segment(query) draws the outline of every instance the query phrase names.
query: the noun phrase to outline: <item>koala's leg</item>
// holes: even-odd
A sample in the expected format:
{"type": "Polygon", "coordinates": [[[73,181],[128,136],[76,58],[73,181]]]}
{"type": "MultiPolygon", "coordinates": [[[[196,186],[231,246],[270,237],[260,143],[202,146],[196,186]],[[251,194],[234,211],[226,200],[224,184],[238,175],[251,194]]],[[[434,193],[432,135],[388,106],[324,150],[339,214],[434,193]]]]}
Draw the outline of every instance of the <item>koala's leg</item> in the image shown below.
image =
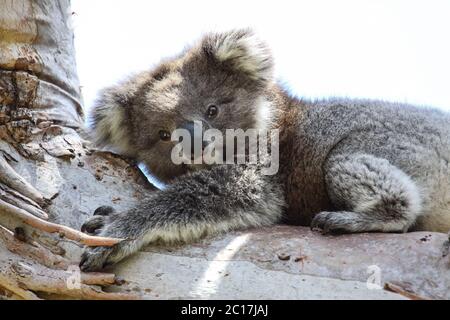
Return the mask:
{"type": "Polygon", "coordinates": [[[344,155],[331,157],[325,167],[327,189],[331,200],[337,211],[333,212],[321,212],[314,217],[311,227],[320,228],[325,232],[335,231],[344,232],[361,232],[372,231],[393,232],[406,231],[415,223],[416,219],[421,212],[422,204],[421,194],[415,182],[404,172],[391,164],[387,160],[364,154],[344,155]]]}
{"type": "Polygon", "coordinates": [[[284,203],[284,197],[280,184],[274,181],[273,177],[263,176],[257,167],[236,166],[220,166],[207,170],[198,171],[181,177],[166,189],[155,194],[127,212],[116,213],[109,210],[101,210],[103,214],[97,214],[81,228],[96,235],[127,239],[111,248],[102,247],[92,248],[87,248],[83,254],[80,265],[83,270],[95,270],[100,269],[106,265],[115,263],[140,249],[144,245],[154,241],[173,242],[185,242],[192,241],[209,234],[214,234],[231,230],[251,227],[272,225],[280,220],[284,203]]]}

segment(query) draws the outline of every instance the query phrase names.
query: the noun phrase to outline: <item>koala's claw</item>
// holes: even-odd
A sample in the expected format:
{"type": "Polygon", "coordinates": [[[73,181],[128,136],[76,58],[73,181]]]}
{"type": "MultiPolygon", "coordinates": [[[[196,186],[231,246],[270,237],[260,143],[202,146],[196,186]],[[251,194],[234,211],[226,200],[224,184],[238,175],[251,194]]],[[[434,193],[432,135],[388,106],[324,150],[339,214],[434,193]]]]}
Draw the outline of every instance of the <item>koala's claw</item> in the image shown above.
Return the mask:
{"type": "Polygon", "coordinates": [[[323,234],[332,233],[340,233],[351,232],[355,230],[353,230],[351,220],[346,219],[345,213],[337,212],[319,212],[313,219],[310,226],[312,230],[317,229],[321,229],[323,234]]]}
{"type": "Polygon", "coordinates": [[[115,212],[115,209],[113,207],[109,206],[100,206],[95,210],[93,215],[96,216],[106,216],[110,215],[110,214],[115,212]]]}
{"type": "Polygon", "coordinates": [[[105,223],[105,216],[101,215],[96,215],[87,220],[81,227],[81,231],[88,234],[93,235],[98,235],[102,228],[104,227],[105,223]]]}
{"type": "Polygon", "coordinates": [[[103,227],[105,226],[106,222],[106,218],[111,214],[115,212],[115,209],[109,206],[102,206],[97,208],[94,212],[93,216],[86,221],[81,227],[81,231],[91,235],[98,235],[103,227]]]}
{"type": "Polygon", "coordinates": [[[135,252],[136,242],[128,240],[123,240],[123,241],[113,246],[109,247],[94,247],[86,248],[81,257],[79,265],[82,271],[97,271],[103,269],[108,266],[116,263],[120,261],[124,258],[135,252]]]}
{"type": "Polygon", "coordinates": [[[97,271],[102,269],[106,267],[109,263],[108,259],[115,247],[96,247],[94,248],[90,248],[85,250],[82,255],[79,266],[82,271],[86,272],[93,271],[97,271]]]}

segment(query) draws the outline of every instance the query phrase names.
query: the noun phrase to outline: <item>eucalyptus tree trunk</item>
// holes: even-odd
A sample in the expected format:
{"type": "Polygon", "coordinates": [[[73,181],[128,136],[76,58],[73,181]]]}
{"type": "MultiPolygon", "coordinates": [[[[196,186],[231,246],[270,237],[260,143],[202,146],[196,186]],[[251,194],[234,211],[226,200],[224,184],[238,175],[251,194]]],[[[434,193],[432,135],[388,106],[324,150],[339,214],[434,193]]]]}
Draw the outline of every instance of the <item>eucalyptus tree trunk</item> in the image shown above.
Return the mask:
{"type": "Polygon", "coordinates": [[[82,223],[98,206],[112,202],[116,207],[125,209],[138,201],[151,186],[137,168],[126,160],[112,154],[95,150],[82,138],[84,118],[74,53],[73,34],[70,23],[71,13],[69,0],[0,0],[0,297],[33,299],[53,296],[79,298],[127,298],[131,295],[103,292],[100,287],[116,282],[113,274],[82,274],[76,267],[82,245],[111,245],[119,240],[87,236],[77,231],[82,223]]]}

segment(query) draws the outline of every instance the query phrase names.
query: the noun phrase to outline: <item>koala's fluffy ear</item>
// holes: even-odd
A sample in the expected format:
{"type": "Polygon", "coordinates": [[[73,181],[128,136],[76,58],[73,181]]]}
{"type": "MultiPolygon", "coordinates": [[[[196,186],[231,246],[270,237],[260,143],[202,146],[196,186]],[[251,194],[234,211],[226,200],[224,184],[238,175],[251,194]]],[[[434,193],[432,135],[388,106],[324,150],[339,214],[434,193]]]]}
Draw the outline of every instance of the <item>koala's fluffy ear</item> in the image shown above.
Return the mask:
{"type": "Polygon", "coordinates": [[[130,134],[127,122],[127,109],[131,107],[132,101],[137,89],[135,84],[131,80],[108,88],[103,89],[96,100],[93,108],[90,114],[89,121],[89,125],[91,130],[92,140],[99,146],[109,146],[124,154],[129,154],[130,144],[130,134]]]}
{"type": "Polygon", "coordinates": [[[266,82],[272,79],[273,73],[273,60],[271,52],[267,45],[257,37],[251,29],[240,29],[227,32],[206,35],[202,42],[202,50],[208,57],[212,57],[218,61],[227,65],[230,65],[233,69],[244,73],[254,80],[259,81],[266,82]]]}

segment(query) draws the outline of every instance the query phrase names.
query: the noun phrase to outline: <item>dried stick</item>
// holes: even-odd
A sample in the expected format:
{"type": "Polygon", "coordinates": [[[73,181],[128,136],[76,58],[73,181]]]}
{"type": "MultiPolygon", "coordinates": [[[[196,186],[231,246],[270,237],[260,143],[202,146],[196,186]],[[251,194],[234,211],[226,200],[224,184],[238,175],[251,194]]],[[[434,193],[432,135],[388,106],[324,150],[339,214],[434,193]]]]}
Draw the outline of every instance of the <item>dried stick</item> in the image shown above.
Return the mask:
{"type": "Polygon", "coordinates": [[[9,193],[15,197],[18,198],[24,202],[25,202],[37,208],[42,209],[42,207],[37,203],[36,202],[13,189],[9,187],[4,184],[0,184],[0,188],[4,191],[9,193]]]}
{"type": "Polygon", "coordinates": [[[49,222],[36,217],[24,210],[16,207],[0,199],[0,212],[4,212],[18,219],[24,223],[37,229],[50,233],[58,233],[66,238],[88,246],[113,246],[124,239],[109,238],[94,236],[90,236],[66,226],[61,225],[49,222]]]}
{"type": "Polygon", "coordinates": [[[0,286],[20,297],[24,299],[36,299],[40,298],[33,292],[39,292],[54,295],[61,297],[68,297],[76,299],[106,299],[110,300],[125,299],[137,299],[140,297],[134,294],[106,292],[102,291],[99,286],[109,285],[115,282],[115,276],[110,274],[97,273],[87,274],[81,272],[75,267],[72,271],[68,271],[48,268],[33,261],[25,259],[6,250],[0,247],[0,286]]]}
{"type": "Polygon", "coordinates": [[[92,285],[99,285],[101,286],[112,285],[116,283],[116,277],[114,274],[106,273],[101,273],[92,272],[88,273],[82,273],[81,276],[81,281],[83,284],[92,285]]]}
{"type": "Polygon", "coordinates": [[[138,299],[136,295],[120,293],[110,293],[102,291],[99,287],[111,285],[116,283],[116,278],[114,274],[104,273],[87,273],[81,272],[77,266],[73,266],[74,268],[70,270],[71,263],[67,260],[53,253],[49,250],[35,243],[26,242],[16,238],[13,232],[5,228],[0,226],[0,287],[5,289],[19,298],[29,300],[40,299],[34,292],[40,292],[47,294],[78,299],[138,299]]]}
{"type": "Polygon", "coordinates": [[[39,300],[39,298],[32,292],[28,290],[21,288],[19,283],[18,282],[11,279],[7,276],[0,273],[0,286],[4,288],[23,299],[28,300],[39,300]]]}
{"type": "Polygon", "coordinates": [[[24,257],[30,258],[47,267],[63,269],[67,269],[70,264],[68,260],[56,254],[52,253],[49,249],[44,247],[37,243],[30,243],[18,240],[14,235],[14,233],[4,227],[0,226],[0,241],[4,243],[7,249],[12,252],[24,257]]]}
{"type": "Polygon", "coordinates": [[[0,184],[0,199],[28,212],[42,219],[48,220],[48,214],[41,209],[36,203],[36,206],[32,205],[32,200],[25,202],[23,196],[19,197],[17,192],[10,192],[14,190],[9,188],[4,185],[0,184]]]}
{"type": "Polygon", "coordinates": [[[42,194],[37,190],[30,184],[12,168],[6,160],[3,155],[0,155],[0,180],[6,185],[19,192],[25,196],[31,199],[37,203],[41,206],[45,205],[45,200],[42,194]]]}
{"type": "MultiPolygon", "coordinates": [[[[19,277],[22,284],[26,286],[26,288],[32,291],[49,293],[79,299],[91,299],[114,300],[125,300],[136,299],[139,297],[133,294],[121,293],[113,293],[105,292],[98,288],[82,283],[77,286],[70,287],[68,283],[70,275],[68,272],[60,270],[54,270],[38,265],[19,263],[15,263],[10,270],[14,270],[10,274],[13,276],[19,277]]],[[[105,277],[99,277],[102,282],[105,277]]],[[[93,276],[91,280],[95,279],[93,276]]]]}
{"type": "Polygon", "coordinates": [[[387,282],[384,286],[384,289],[392,292],[397,293],[406,297],[412,300],[430,300],[429,298],[423,297],[416,294],[412,292],[408,291],[401,287],[395,284],[387,282]]]}

